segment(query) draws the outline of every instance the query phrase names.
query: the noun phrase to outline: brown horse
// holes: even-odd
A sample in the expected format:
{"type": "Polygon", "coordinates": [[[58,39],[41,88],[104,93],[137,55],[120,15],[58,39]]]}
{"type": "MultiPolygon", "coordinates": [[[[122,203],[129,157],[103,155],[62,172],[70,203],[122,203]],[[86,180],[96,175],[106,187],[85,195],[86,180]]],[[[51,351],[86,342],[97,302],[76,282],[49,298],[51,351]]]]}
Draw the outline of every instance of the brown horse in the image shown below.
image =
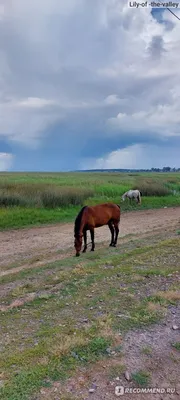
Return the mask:
{"type": "Polygon", "coordinates": [[[110,246],[116,247],[119,232],[120,214],[120,206],[112,203],[107,203],[94,206],[84,206],[81,210],[76,218],[75,222],[74,231],[74,238],[75,236],[74,246],[76,250],[76,256],[80,255],[82,244],[82,237],[84,237],[84,247],[83,252],[86,252],[87,246],[87,230],[90,230],[92,245],[91,251],[94,251],[95,247],[94,238],[94,228],[100,227],[104,225],[108,225],[111,232],[111,241],[110,246]]]}

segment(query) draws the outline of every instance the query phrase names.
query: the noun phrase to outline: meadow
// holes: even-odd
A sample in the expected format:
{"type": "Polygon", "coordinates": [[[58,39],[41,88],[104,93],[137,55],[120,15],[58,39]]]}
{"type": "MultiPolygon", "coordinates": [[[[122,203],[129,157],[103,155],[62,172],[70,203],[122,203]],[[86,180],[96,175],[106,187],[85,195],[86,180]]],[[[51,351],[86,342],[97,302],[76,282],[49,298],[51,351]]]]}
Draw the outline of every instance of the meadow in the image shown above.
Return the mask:
{"type": "Polygon", "coordinates": [[[72,221],[82,206],[86,204],[91,205],[111,201],[121,205],[122,211],[157,208],[173,206],[178,206],[180,203],[180,173],[115,173],[111,172],[97,173],[75,173],[0,173],[0,230],[58,222],[63,222],[72,221]],[[121,197],[124,192],[137,187],[142,193],[143,197],[141,207],[134,204],[130,205],[128,201],[121,203],[121,197]]]}

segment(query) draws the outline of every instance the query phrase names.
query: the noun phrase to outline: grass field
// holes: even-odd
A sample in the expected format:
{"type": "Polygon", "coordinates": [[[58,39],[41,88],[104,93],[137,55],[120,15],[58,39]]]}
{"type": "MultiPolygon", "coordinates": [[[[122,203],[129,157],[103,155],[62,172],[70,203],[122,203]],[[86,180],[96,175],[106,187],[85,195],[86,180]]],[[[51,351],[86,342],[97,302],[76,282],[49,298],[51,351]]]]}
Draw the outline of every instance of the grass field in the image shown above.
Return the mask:
{"type": "Polygon", "coordinates": [[[137,207],[137,204],[129,205],[129,202],[121,203],[121,210],[145,209],[175,206],[180,204],[180,173],[76,173],[0,173],[0,230],[6,229],[17,228],[27,226],[69,221],[73,220],[81,207],[86,204],[90,205],[110,201],[120,204],[120,199],[123,193],[128,190],[133,188],[137,188],[143,193],[142,205],[137,207]]]}
{"type": "MultiPolygon", "coordinates": [[[[7,400],[59,399],[67,400],[88,398],[88,389],[92,383],[90,376],[90,370],[97,376],[99,367],[102,379],[113,381],[118,376],[122,381],[124,372],[127,368],[124,347],[126,333],[134,329],[142,329],[143,335],[151,324],[161,323],[166,316],[170,307],[176,307],[179,301],[178,282],[179,248],[180,240],[176,232],[152,234],[139,239],[129,237],[117,249],[99,248],[95,254],[87,253],[80,262],[75,258],[65,258],[53,263],[45,264],[40,268],[30,267],[14,274],[10,273],[0,279],[2,303],[0,317],[1,334],[0,383],[0,399],[7,400]],[[74,396],[68,392],[68,379],[74,379],[76,383],[81,378],[80,389],[76,387],[74,396]],[[81,393],[82,387],[86,392],[86,396],[81,393]]],[[[158,373],[164,374],[163,369],[168,363],[168,368],[173,365],[173,374],[169,374],[168,382],[179,378],[177,360],[179,344],[175,330],[168,343],[163,342],[169,354],[161,369],[160,361],[156,362],[158,355],[157,348],[135,344],[145,361],[144,370],[137,368],[131,376],[135,386],[145,386],[152,383],[154,373],[157,380],[158,373]]],[[[163,340],[160,336],[160,343],[167,338],[164,331],[163,340]]],[[[109,386],[106,391],[114,388],[109,386]]],[[[155,343],[157,346],[157,335],[155,343]]]]}

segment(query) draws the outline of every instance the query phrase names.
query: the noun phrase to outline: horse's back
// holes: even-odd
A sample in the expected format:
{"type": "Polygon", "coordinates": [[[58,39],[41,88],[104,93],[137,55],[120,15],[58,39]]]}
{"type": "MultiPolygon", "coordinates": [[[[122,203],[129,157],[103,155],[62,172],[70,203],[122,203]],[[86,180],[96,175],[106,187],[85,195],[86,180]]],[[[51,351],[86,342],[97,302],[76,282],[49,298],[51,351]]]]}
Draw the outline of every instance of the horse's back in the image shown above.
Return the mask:
{"type": "Polygon", "coordinates": [[[89,206],[87,207],[87,211],[92,211],[94,213],[102,212],[102,211],[106,212],[107,210],[107,212],[111,211],[111,212],[115,210],[118,211],[120,211],[120,206],[114,203],[105,203],[101,204],[98,204],[94,206],[89,206]]]}
{"type": "Polygon", "coordinates": [[[133,189],[135,190],[129,190],[127,193],[128,196],[139,196],[140,192],[138,189],[133,189]]]}
{"type": "Polygon", "coordinates": [[[111,220],[118,221],[120,220],[120,206],[117,205],[113,203],[103,203],[105,204],[101,204],[93,206],[88,206],[85,211],[86,212],[87,224],[89,225],[93,225],[97,227],[99,227],[106,224],[111,220]]]}

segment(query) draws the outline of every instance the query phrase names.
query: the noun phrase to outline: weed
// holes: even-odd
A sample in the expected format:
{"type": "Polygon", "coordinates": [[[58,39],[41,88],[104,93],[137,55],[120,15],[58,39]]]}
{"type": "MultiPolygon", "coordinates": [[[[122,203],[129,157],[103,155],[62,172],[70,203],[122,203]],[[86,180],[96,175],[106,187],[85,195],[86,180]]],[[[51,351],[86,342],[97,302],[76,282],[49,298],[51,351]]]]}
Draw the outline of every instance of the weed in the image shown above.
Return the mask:
{"type": "Polygon", "coordinates": [[[177,343],[173,343],[172,346],[176,349],[180,351],[180,342],[175,342],[177,343]]]}
{"type": "Polygon", "coordinates": [[[150,377],[149,373],[148,373],[145,371],[139,370],[141,371],[137,371],[137,372],[132,374],[132,378],[133,380],[138,386],[147,387],[149,382],[150,377]]]}
{"type": "Polygon", "coordinates": [[[144,346],[144,348],[143,346],[141,350],[142,354],[148,355],[151,355],[152,353],[152,348],[149,346],[144,346]]]}

